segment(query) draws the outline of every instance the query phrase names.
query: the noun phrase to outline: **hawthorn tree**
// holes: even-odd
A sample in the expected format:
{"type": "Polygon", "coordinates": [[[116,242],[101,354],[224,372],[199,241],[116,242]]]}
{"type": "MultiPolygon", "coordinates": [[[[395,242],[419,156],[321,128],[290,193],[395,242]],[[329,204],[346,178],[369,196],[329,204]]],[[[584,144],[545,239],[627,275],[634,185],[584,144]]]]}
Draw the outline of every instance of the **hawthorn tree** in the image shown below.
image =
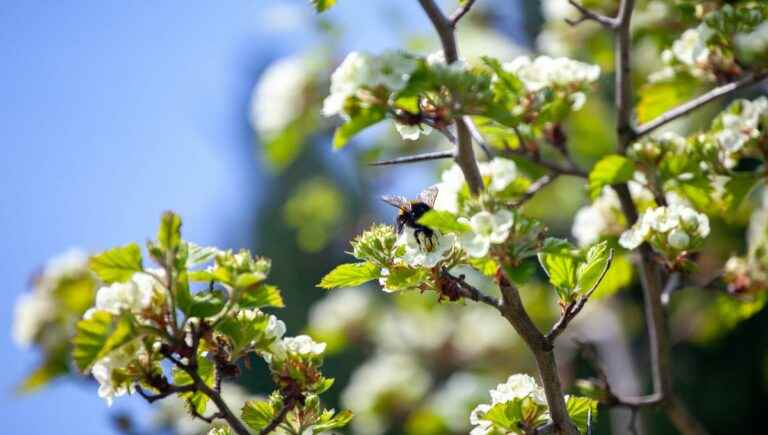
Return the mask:
{"type": "MultiPolygon", "coordinates": [[[[374,162],[380,166],[452,159],[419,213],[400,225],[373,224],[352,241],[353,262],[339,265],[320,280],[320,288],[354,288],[373,281],[386,293],[410,294],[418,299],[433,291],[443,303],[436,309],[470,313],[477,304],[488,306],[510,331],[515,331],[535,361],[537,377],[515,373],[489,391],[485,403],[475,401],[463,421],[471,426],[471,434],[588,434],[600,408],[661,409],[681,434],[704,434],[708,432],[675,391],[667,305],[677,291],[690,285],[724,288],[723,296],[741,319],[761,310],[768,296],[768,202],[752,212],[746,252],[729,257],[704,285],[692,282],[699,254],[713,236],[709,218],[738,212],[753,192],[762,188],[768,151],[768,98],[734,99],[702,128],[674,125],[710,103],[768,79],[768,5],[759,1],[717,2],[606,0],[544,2],[549,20],[539,41],[549,51],[569,51],[569,44],[608,38],[613,44],[612,75],[603,74],[604,66],[560,56],[498,58],[491,52],[477,60],[464,60],[459,53],[456,32],[482,0],[464,0],[448,15],[434,0],[418,0],[440,41],[441,50],[426,56],[402,51],[349,53],[326,81],[321,72],[328,62],[282,61],[266,74],[254,93],[254,124],[276,166],[286,167],[299,153],[298,145],[331,125],[320,117],[342,119],[333,134],[333,148],[342,149],[360,132],[378,123],[391,123],[404,141],[438,137],[446,149],[374,162]],[[585,310],[595,294],[614,292],[632,280],[633,268],[641,280],[653,390],[640,397],[618,395],[592,354],[597,379],[579,384],[579,394],[567,395],[555,355],[558,339],[585,310]],[[600,87],[611,87],[613,99],[612,149],[587,167],[573,156],[567,123],[591,107],[600,87]],[[526,213],[526,205],[563,176],[582,184],[592,201],[573,217],[573,242],[552,235],[544,222],[526,213]],[[558,318],[543,330],[520,289],[534,281],[542,269],[558,309],[558,318]],[[646,37],[661,46],[662,68],[641,76],[631,58],[646,37]],[[667,19],[684,30],[672,38],[645,30],[667,19]]],[[[110,404],[114,397],[135,392],[151,403],[177,395],[191,417],[211,425],[210,434],[317,434],[343,427],[353,419],[350,411],[324,410],[319,397],[334,383],[320,372],[327,346],[306,335],[285,338],[286,324],[262,310],[284,306],[281,292],[267,282],[270,260],[249,254],[199,246],[181,239],[181,218],[168,211],[146,253],[156,267],[148,267],[138,244],[128,244],[89,257],[76,251],[49,262],[32,292],[19,300],[14,335],[18,342],[40,346],[45,360],[22,386],[31,390],[74,367],[99,382],[98,394],[110,404]],[[231,404],[226,400],[224,379],[236,379],[251,355],[262,358],[276,387],[269,397],[231,404]]],[[[420,368],[403,358],[382,353],[358,375],[352,403],[364,411],[352,425],[358,433],[382,433],[384,425],[376,414],[408,392],[404,403],[413,406],[428,390],[420,368]],[[379,380],[388,369],[397,382],[388,386],[379,380]],[[398,398],[387,402],[370,399],[373,393],[398,398]]],[[[352,330],[363,321],[369,302],[350,290],[333,290],[345,296],[335,301],[333,292],[310,324],[310,331],[352,330]]],[[[321,204],[306,213],[313,219],[294,218],[295,226],[312,231],[334,226],[337,213],[318,214],[321,204]]],[[[306,195],[331,200],[337,196],[330,187],[315,182],[306,195]]],[[[312,0],[319,13],[337,2],[312,0]]],[[[301,202],[290,203],[291,217],[304,213],[301,202]]],[[[414,203],[403,199],[400,206],[410,212],[414,203]]],[[[312,248],[318,240],[308,237],[305,246],[312,248]]]]}

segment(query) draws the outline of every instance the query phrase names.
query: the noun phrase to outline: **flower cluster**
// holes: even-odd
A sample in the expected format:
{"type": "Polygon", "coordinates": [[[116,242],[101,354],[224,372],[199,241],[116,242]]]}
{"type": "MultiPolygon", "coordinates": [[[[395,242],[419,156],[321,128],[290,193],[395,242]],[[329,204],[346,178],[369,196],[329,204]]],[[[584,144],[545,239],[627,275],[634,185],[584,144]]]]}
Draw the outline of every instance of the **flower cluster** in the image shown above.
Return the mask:
{"type": "MultiPolygon", "coordinates": [[[[373,55],[363,52],[351,52],[334,72],[331,77],[330,95],[323,101],[323,114],[328,117],[338,115],[348,121],[355,115],[349,111],[372,105],[381,104],[381,99],[386,100],[390,94],[395,93],[403,89],[418,65],[415,57],[396,51],[391,51],[378,55],[373,55]],[[354,99],[355,103],[350,104],[349,99],[354,99]]],[[[428,134],[429,130],[427,126],[421,130],[416,126],[399,123],[395,124],[404,139],[417,139],[420,133],[428,134]]]]}
{"type": "Polygon", "coordinates": [[[306,335],[285,338],[286,325],[275,316],[261,311],[268,307],[283,307],[279,289],[265,283],[270,267],[269,260],[253,256],[247,251],[234,252],[199,246],[181,239],[179,216],[169,212],[163,216],[156,240],[148,242],[148,251],[157,268],[144,267],[141,250],[136,243],[118,247],[93,256],[88,261],[89,268],[104,284],[97,290],[91,306],[77,323],[72,354],[78,369],[92,375],[99,385],[98,393],[110,406],[116,397],[137,392],[151,401],[175,394],[184,401],[193,417],[204,416],[210,400],[222,411],[215,395],[220,394],[221,380],[235,377],[240,373],[239,360],[252,354],[259,355],[267,363],[277,388],[266,401],[247,401],[242,417],[252,430],[259,431],[273,418],[284,419],[287,426],[327,428],[331,429],[345,425],[351,417],[347,411],[338,414],[320,408],[318,395],[328,389],[333,382],[320,373],[325,345],[306,335]],[[291,403],[290,413],[277,415],[283,403],[291,403]],[[253,413],[259,413],[260,419],[253,419],[253,413]],[[194,283],[202,284],[198,290],[194,283]]]}
{"type": "Polygon", "coordinates": [[[529,92],[537,92],[548,87],[555,89],[563,89],[567,91],[574,110],[580,109],[586,100],[586,96],[583,91],[587,85],[596,81],[600,75],[600,66],[588,64],[563,57],[557,58],[552,58],[548,56],[540,56],[533,59],[523,55],[503,65],[504,70],[515,74],[523,83],[529,92]]]}
{"type": "Polygon", "coordinates": [[[623,233],[620,238],[619,242],[625,249],[635,249],[647,240],[652,247],[672,261],[680,254],[697,248],[710,232],[709,221],[706,215],[697,212],[691,208],[680,205],[672,205],[667,207],[659,207],[645,211],[631,228],[623,233]]]}
{"type": "Polygon", "coordinates": [[[545,422],[548,417],[547,410],[547,404],[543,389],[539,387],[533,378],[524,374],[516,374],[509,377],[507,381],[489,392],[491,397],[491,404],[479,404],[470,415],[470,421],[473,427],[470,435],[487,435],[501,433],[506,433],[510,430],[518,431],[525,428],[532,429],[545,422]],[[524,416],[524,420],[512,422],[506,428],[497,422],[493,414],[498,413],[499,408],[503,410],[508,406],[521,406],[520,417],[524,416]]]}
{"type": "Polygon", "coordinates": [[[733,168],[741,157],[753,155],[758,146],[768,146],[768,97],[762,96],[752,101],[743,99],[735,101],[713,122],[713,127],[709,134],[716,146],[721,163],[727,168],[733,168]]]}
{"type": "Polygon", "coordinates": [[[32,289],[19,295],[15,304],[11,334],[14,341],[18,346],[27,348],[33,346],[39,349],[42,355],[42,362],[23,382],[18,388],[22,391],[30,391],[41,387],[55,378],[69,373],[70,369],[67,363],[71,357],[71,349],[68,342],[75,324],[90,305],[99,282],[95,275],[88,270],[88,256],[80,249],[71,249],[49,260],[38,274],[33,279],[32,289]]]}

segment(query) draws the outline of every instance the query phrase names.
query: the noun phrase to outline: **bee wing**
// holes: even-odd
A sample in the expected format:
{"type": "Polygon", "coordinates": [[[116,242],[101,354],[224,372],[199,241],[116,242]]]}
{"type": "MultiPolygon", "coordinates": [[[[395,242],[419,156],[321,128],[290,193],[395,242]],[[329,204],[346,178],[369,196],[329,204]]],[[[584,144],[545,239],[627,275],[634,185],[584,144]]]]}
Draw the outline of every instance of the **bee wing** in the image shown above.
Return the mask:
{"type": "Polygon", "coordinates": [[[438,187],[435,185],[426,189],[419,194],[418,200],[426,204],[430,207],[433,207],[438,193],[438,187]]]}
{"type": "Polygon", "coordinates": [[[411,209],[411,202],[406,198],[402,196],[394,195],[386,195],[381,197],[382,200],[388,204],[402,210],[406,210],[406,211],[411,209]]]}

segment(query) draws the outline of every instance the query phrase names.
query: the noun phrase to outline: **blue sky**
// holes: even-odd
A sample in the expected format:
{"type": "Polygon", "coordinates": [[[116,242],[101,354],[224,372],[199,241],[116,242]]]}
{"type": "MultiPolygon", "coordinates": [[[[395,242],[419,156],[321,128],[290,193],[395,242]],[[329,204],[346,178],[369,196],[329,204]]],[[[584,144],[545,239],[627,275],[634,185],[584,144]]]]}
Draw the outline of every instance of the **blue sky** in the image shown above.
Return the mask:
{"type": "MultiPolygon", "coordinates": [[[[3,60],[0,70],[0,210],[0,274],[4,279],[5,303],[0,306],[0,354],[4,368],[0,373],[0,420],[3,433],[112,434],[105,403],[97,397],[94,384],[64,381],[32,396],[15,397],[13,388],[38,359],[34,352],[16,349],[9,336],[14,299],[25,289],[31,273],[53,255],[74,246],[93,251],[151,236],[161,211],[172,208],[185,218],[185,236],[194,241],[235,248],[248,245],[247,230],[260,192],[270,180],[257,163],[247,119],[248,96],[260,70],[271,59],[319,43],[308,25],[312,12],[304,0],[231,0],[214,4],[197,0],[166,0],[161,2],[84,0],[77,1],[29,0],[4,2],[0,9],[0,50],[3,60]]],[[[397,47],[401,41],[399,24],[385,25],[381,17],[386,14],[389,23],[428,25],[413,1],[399,0],[396,13],[391,1],[345,1],[328,16],[345,26],[344,49],[397,47]]],[[[149,408],[137,397],[117,399],[113,410],[128,409],[138,416],[149,408]]]]}

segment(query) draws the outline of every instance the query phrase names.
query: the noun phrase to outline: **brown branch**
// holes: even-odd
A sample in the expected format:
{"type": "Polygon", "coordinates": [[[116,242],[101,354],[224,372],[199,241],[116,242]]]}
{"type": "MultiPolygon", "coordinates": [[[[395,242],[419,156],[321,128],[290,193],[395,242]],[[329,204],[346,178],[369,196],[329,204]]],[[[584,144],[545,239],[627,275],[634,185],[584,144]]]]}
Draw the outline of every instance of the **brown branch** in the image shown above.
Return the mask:
{"type": "Polygon", "coordinates": [[[443,268],[440,272],[441,276],[452,284],[459,292],[458,296],[488,305],[498,309],[499,301],[495,298],[486,294],[466,282],[464,275],[455,276],[450,273],[447,269],[443,268]]]}
{"type": "Polygon", "coordinates": [[[380,166],[404,164],[435,160],[450,158],[455,158],[455,151],[438,151],[436,152],[424,153],[411,156],[407,156],[386,160],[369,163],[370,166],[380,166]]]}
{"type": "Polygon", "coordinates": [[[458,23],[470,10],[474,4],[476,0],[466,0],[463,5],[462,5],[450,16],[449,21],[454,29],[458,23]]]}
{"type": "Polygon", "coordinates": [[[596,22],[607,28],[614,29],[617,25],[617,20],[614,18],[601,15],[590,10],[583,6],[575,0],[569,0],[569,3],[581,13],[581,17],[575,20],[565,19],[566,23],[572,26],[575,26],[585,21],[591,20],[596,22]]]}
{"type": "MultiPolygon", "coordinates": [[[[458,140],[456,161],[463,173],[472,194],[477,195],[483,190],[484,186],[474,153],[470,131],[463,117],[455,120],[458,140]]],[[[453,23],[443,13],[433,0],[418,0],[421,6],[432,23],[440,39],[446,63],[450,64],[458,61],[458,52],[453,23]]]]}
{"type": "Polygon", "coordinates": [[[137,393],[142,397],[149,403],[152,403],[156,401],[177,393],[191,392],[196,391],[196,386],[192,384],[180,386],[174,385],[170,385],[157,394],[151,394],[145,391],[141,385],[137,384],[136,383],[135,388],[137,393]]]}
{"type": "Polygon", "coordinates": [[[551,417],[555,426],[555,433],[560,433],[568,435],[577,435],[578,431],[569,418],[558,373],[552,345],[538,329],[530,318],[521,300],[518,290],[508,279],[500,269],[496,278],[502,294],[502,302],[497,306],[502,316],[506,318],[532,351],[534,355],[547,400],[551,417]]]}
{"type": "MultiPolygon", "coordinates": [[[[706,434],[706,430],[687,411],[674,395],[672,380],[670,342],[666,317],[662,303],[662,292],[660,271],[653,257],[653,251],[646,242],[640,248],[640,275],[644,299],[645,317],[649,340],[654,392],[644,400],[662,407],[677,429],[685,435],[706,434]]],[[[630,26],[635,0],[622,0],[617,18],[615,29],[615,104],[617,112],[616,132],[619,152],[623,154],[634,139],[694,109],[707,101],[696,104],[687,103],[654,121],[638,129],[633,124],[633,112],[631,70],[631,43],[630,26]]],[[[638,213],[626,183],[613,186],[618,196],[624,213],[629,225],[633,225],[638,219],[638,213]]],[[[624,399],[621,404],[632,404],[624,399]]]]}
{"type": "Polygon", "coordinates": [[[768,78],[768,72],[764,72],[759,74],[750,74],[743,78],[734,82],[713,89],[708,92],[664,113],[656,118],[638,127],[635,134],[636,138],[646,135],[660,127],[693,111],[714,100],[732,93],[738,90],[760,82],[768,78]]]}
{"type": "Polygon", "coordinates": [[[622,0],[615,25],[614,61],[615,65],[615,104],[617,112],[617,130],[619,151],[623,153],[635,137],[633,121],[632,83],[631,78],[631,42],[630,27],[632,14],[636,0],[622,0]]]}

